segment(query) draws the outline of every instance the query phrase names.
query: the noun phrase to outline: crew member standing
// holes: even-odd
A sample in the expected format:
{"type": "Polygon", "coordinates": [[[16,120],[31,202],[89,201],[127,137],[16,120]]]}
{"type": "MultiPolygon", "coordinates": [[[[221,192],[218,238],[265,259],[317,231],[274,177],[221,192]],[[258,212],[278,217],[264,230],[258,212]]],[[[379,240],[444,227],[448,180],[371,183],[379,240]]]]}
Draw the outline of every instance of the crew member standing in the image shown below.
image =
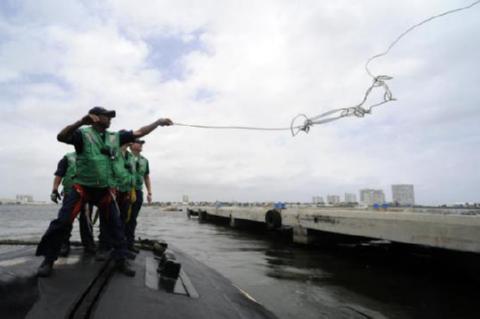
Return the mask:
{"type": "Polygon", "coordinates": [[[132,206],[131,213],[128,220],[125,224],[125,231],[128,249],[138,254],[138,250],[134,246],[135,231],[137,223],[138,216],[143,203],[143,185],[145,184],[147,192],[147,199],[148,203],[152,203],[152,195],[151,182],[149,174],[149,161],[141,154],[145,140],[135,139],[133,143],[131,144],[130,149],[133,155],[134,163],[135,186],[136,200],[132,206]]]}
{"type": "Polygon", "coordinates": [[[122,221],[124,224],[125,234],[127,242],[127,247],[133,247],[133,240],[129,240],[131,232],[127,226],[131,220],[133,204],[136,202],[136,195],[135,184],[136,178],[135,169],[136,171],[135,162],[135,157],[127,150],[127,146],[131,146],[131,143],[122,146],[120,155],[114,165],[118,177],[117,179],[118,201],[122,221]]]}
{"type": "MultiPolygon", "coordinates": [[[[57,168],[54,174],[55,175],[53,183],[53,187],[51,195],[51,200],[56,203],[62,198],[58,189],[61,183],[63,187],[61,194],[62,193],[64,200],[74,185],[73,181],[76,174],[76,152],[72,152],[67,154],[57,163],[57,168]]],[[[93,235],[93,230],[91,220],[91,207],[87,204],[81,208],[79,217],[81,241],[85,252],[91,254],[95,253],[95,247],[93,235]]],[[[66,240],[62,245],[59,255],[64,257],[68,256],[70,249],[70,240],[71,232],[66,240]]]]}
{"type": "Polygon", "coordinates": [[[72,228],[72,223],[83,204],[90,202],[98,207],[101,213],[109,214],[109,223],[106,228],[112,241],[113,247],[112,256],[115,260],[117,269],[128,276],[134,276],[135,272],[126,260],[127,250],[124,231],[115,199],[115,178],[113,170],[113,164],[120,151],[120,146],[148,134],[159,126],[166,126],[174,124],[168,119],[160,119],[151,124],[134,131],[121,132],[111,132],[107,131],[110,125],[111,119],[115,117],[115,111],[109,111],[101,107],[94,107],[80,120],[66,127],[58,134],[57,139],[61,142],[74,145],[77,153],[77,170],[72,191],[66,197],[56,219],[52,221],[37,247],[36,256],[43,255],[45,258],[38,270],[38,276],[49,276],[55,261],[58,257],[61,245],[66,239],[72,228]],[[84,124],[89,126],[81,128],[84,124]]]}

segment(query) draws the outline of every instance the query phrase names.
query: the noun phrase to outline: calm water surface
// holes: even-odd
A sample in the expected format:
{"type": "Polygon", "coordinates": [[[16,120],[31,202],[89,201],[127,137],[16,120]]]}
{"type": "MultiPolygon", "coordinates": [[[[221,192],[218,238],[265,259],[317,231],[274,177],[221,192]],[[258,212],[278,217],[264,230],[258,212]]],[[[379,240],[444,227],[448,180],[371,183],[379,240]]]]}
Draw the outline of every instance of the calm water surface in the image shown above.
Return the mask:
{"type": "MultiPolygon", "coordinates": [[[[282,319],[299,318],[305,319],[314,318],[480,318],[480,313],[476,304],[480,298],[479,281],[472,278],[467,271],[459,270],[455,262],[445,265],[436,258],[421,255],[391,254],[382,249],[374,248],[307,248],[291,244],[282,238],[264,233],[246,232],[212,224],[200,223],[195,219],[188,220],[182,212],[165,212],[155,208],[145,207],[140,214],[137,236],[162,239],[215,269],[282,319]]],[[[38,240],[56,215],[58,206],[14,206],[0,205],[0,238],[38,240]]],[[[73,240],[79,240],[77,221],[72,236],[73,240]]]]}

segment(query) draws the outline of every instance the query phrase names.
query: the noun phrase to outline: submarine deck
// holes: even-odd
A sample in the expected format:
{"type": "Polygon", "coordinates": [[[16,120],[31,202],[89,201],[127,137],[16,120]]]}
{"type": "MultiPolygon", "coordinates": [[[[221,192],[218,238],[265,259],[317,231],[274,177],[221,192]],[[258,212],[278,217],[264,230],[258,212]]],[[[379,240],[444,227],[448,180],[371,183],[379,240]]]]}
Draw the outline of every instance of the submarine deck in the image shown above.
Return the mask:
{"type": "Polygon", "coordinates": [[[115,271],[111,261],[100,262],[95,260],[94,256],[84,255],[81,248],[73,248],[68,258],[59,258],[55,264],[52,275],[47,278],[36,278],[36,269],[42,259],[34,256],[34,246],[0,246],[0,312],[3,318],[130,318],[250,318],[276,318],[272,313],[256,302],[217,272],[196,260],[189,257],[177,249],[173,250],[177,261],[182,264],[179,279],[175,281],[165,280],[156,271],[157,261],[151,251],[141,250],[136,259],[130,262],[136,271],[136,277],[128,277],[115,271]]]}

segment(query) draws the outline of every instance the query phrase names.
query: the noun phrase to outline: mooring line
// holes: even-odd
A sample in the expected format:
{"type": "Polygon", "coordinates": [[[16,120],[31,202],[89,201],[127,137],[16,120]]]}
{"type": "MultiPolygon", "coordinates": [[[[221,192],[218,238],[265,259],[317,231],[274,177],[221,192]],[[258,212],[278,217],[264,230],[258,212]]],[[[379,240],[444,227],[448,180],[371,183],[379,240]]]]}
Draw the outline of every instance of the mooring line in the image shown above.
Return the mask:
{"type": "Polygon", "coordinates": [[[373,108],[396,100],[386,82],[394,78],[387,75],[374,75],[368,67],[371,62],[379,57],[386,56],[395,45],[404,37],[415,29],[437,18],[443,17],[450,14],[469,9],[479,4],[480,0],[477,0],[466,6],[450,10],[444,12],[430,17],[410,27],[399,35],[388,47],[384,52],[375,55],[369,58],[365,64],[365,69],[367,73],[373,80],[372,84],[367,88],[362,101],[358,104],[353,106],[334,109],[312,117],[303,114],[299,114],[293,118],[289,127],[265,127],[243,126],[232,126],[228,125],[224,126],[204,125],[177,123],[173,125],[187,127],[207,129],[238,130],[275,131],[291,130],[292,137],[303,131],[307,134],[312,126],[328,123],[346,117],[354,116],[359,118],[363,117],[367,114],[371,114],[373,108]],[[370,94],[375,88],[383,89],[383,100],[379,102],[371,104],[364,108],[370,94]],[[303,124],[297,124],[299,119],[303,119],[303,124]]]}

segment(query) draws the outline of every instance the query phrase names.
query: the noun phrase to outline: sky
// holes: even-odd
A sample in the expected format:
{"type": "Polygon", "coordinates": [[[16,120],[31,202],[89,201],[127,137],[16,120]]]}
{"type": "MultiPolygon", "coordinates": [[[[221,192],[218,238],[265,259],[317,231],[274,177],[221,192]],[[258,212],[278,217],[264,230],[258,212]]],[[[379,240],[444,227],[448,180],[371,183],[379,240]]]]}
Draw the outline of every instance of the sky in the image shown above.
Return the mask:
{"type": "MultiPolygon", "coordinates": [[[[0,161],[0,198],[14,198],[16,194],[31,194],[38,200],[48,200],[57,162],[74,147],[57,142],[56,136],[62,128],[80,119],[93,106],[100,105],[117,111],[110,130],[136,129],[166,116],[177,123],[269,127],[289,127],[291,119],[300,113],[312,116],[334,109],[358,104],[372,81],[363,67],[368,58],[385,50],[396,37],[411,26],[433,15],[472,3],[464,0],[396,1],[367,0],[363,1],[286,1],[282,0],[246,1],[146,1],[2,0],[0,4],[0,161]]],[[[479,6],[434,20],[404,37],[386,56],[373,61],[369,66],[373,73],[393,76],[388,85],[397,100],[379,107],[363,118],[348,118],[311,128],[310,132],[292,137],[289,131],[256,131],[210,130],[177,126],[160,127],[145,138],[144,155],[149,159],[154,201],[180,201],[184,194],[194,201],[311,201],[312,197],[333,194],[356,193],[363,188],[383,189],[390,201],[392,184],[414,184],[417,204],[432,204],[480,201],[480,125],[479,66],[480,10],[479,6]]],[[[381,98],[379,90],[368,99],[373,103],[381,98]]]]}

